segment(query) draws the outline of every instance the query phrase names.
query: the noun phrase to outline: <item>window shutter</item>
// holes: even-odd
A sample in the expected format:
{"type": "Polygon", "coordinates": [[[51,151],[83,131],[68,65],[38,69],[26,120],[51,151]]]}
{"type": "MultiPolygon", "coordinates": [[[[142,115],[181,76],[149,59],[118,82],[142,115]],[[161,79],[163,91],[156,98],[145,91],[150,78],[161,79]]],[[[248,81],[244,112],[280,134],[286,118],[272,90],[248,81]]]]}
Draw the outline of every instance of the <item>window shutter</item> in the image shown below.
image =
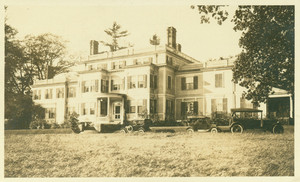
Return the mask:
{"type": "Polygon", "coordinates": [[[115,63],[113,61],[111,64],[111,69],[116,69],[114,67],[115,63]]]}
{"type": "Polygon", "coordinates": [[[109,86],[109,80],[106,80],[106,85],[105,89],[106,87],[105,91],[108,92],[109,86]]]}
{"type": "Polygon", "coordinates": [[[181,115],[184,116],[186,115],[186,102],[181,102],[181,115]]]}
{"type": "Polygon", "coordinates": [[[198,115],[198,103],[196,100],[193,104],[193,108],[194,106],[193,111],[194,115],[198,115]]]}
{"type": "Polygon", "coordinates": [[[82,86],[82,93],[86,92],[85,91],[84,88],[85,90],[85,81],[82,81],[81,88],[82,86]]]}
{"type": "Polygon", "coordinates": [[[95,92],[98,92],[99,90],[99,80],[95,80],[95,92]]]}
{"type": "Polygon", "coordinates": [[[143,76],[144,82],[144,88],[147,88],[147,75],[145,75],[143,76]]]}
{"type": "Polygon", "coordinates": [[[113,80],[111,80],[111,91],[113,91],[113,80]]]}
{"type": "Polygon", "coordinates": [[[122,81],[122,89],[125,90],[125,78],[123,78],[122,81]]]}
{"type": "Polygon", "coordinates": [[[154,81],[153,76],[154,75],[150,74],[150,88],[154,88],[154,84],[153,83],[154,81]]]}
{"type": "Polygon", "coordinates": [[[216,112],[217,107],[216,103],[216,99],[211,99],[211,112],[216,112]]]}
{"type": "Polygon", "coordinates": [[[128,76],[127,79],[127,89],[130,89],[131,87],[131,76],[128,76]]]}
{"type": "Polygon", "coordinates": [[[223,98],[223,112],[227,113],[227,98],[223,98]]]}
{"type": "Polygon", "coordinates": [[[224,89],[225,87],[225,74],[223,74],[225,73],[221,74],[222,78],[222,84],[221,84],[224,89]]]}
{"type": "Polygon", "coordinates": [[[186,79],[187,78],[183,77],[181,79],[181,90],[186,90],[186,79]]]}
{"type": "Polygon", "coordinates": [[[147,107],[147,99],[143,99],[143,111],[146,111],[147,107]]]}
{"type": "Polygon", "coordinates": [[[105,80],[101,79],[101,87],[100,85],[101,89],[102,94],[104,91],[104,81],[105,80]]]}
{"type": "Polygon", "coordinates": [[[157,89],[158,86],[156,85],[158,84],[157,79],[157,75],[154,75],[154,89],[157,89]]]}
{"type": "Polygon", "coordinates": [[[198,89],[198,76],[194,76],[193,83],[194,81],[194,89],[198,89]]]}

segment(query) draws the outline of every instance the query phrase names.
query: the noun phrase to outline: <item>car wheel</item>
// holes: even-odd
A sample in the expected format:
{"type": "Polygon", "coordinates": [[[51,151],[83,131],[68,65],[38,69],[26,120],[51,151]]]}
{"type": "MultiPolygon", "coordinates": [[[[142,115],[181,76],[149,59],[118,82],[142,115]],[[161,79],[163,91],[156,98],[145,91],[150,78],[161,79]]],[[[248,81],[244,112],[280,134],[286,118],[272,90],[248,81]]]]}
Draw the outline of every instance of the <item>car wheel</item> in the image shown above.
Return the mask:
{"type": "Polygon", "coordinates": [[[125,129],[121,129],[120,132],[122,134],[126,134],[126,130],[125,129]]]}
{"type": "Polygon", "coordinates": [[[190,134],[194,133],[194,130],[192,128],[188,128],[190,129],[187,129],[187,132],[190,134]]]}
{"type": "Polygon", "coordinates": [[[138,133],[143,134],[145,132],[143,128],[139,128],[138,133]]]}
{"type": "Polygon", "coordinates": [[[231,132],[234,133],[242,133],[243,132],[243,128],[240,124],[236,124],[231,127],[231,132]]]}
{"type": "Polygon", "coordinates": [[[211,133],[218,133],[218,129],[216,128],[212,128],[211,131],[211,133]]]}
{"type": "Polygon", "coordinates": [[[130,125],[128,126],[126,126],[127,131],[130,133],[133,131],[133,127],[130,125]]]}
{"type": "Polygon", "coordinates": [[[274,134],[279,134],[284,132],[284,130],[283,126],[279,125],[275,125],[275,127],[274,125],[272,130],[274,134]]]}

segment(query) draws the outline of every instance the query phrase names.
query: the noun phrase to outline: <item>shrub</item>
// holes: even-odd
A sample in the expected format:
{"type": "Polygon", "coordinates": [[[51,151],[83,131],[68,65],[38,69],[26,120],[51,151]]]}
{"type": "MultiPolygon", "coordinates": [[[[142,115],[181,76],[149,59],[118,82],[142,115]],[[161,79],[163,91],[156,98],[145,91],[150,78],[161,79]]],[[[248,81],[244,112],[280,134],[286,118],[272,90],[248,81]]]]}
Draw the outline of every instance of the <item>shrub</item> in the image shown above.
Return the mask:
{"type": "Polygon", "coordinates": [[[79,116],[77,113],[74,112],[70,115],[69,122],[71,124],[71,128],[74,133],[80,133],[80,129],[78,125],[79,125],[78,115],[79,116]]]}
{"type": "Polygon", "coordinates": [[[56,123],[51,123],[51,127],[49,128],[54,129],[60,128],[60,125],[56,123]]]}
{"type": "Polygon", "coordinates": [[[61,124],[60,123],[60,128],[70,128],[71,127],[71,123],[67,120],[63,120],[65,121],[61,124]]]}
{"type": "Polygon", "coordinates": [[[47,123],[44,119],[36,119],[32,121],[29,126],[30,129],[48,129],[52,126],[51,125],[47,123]]]}

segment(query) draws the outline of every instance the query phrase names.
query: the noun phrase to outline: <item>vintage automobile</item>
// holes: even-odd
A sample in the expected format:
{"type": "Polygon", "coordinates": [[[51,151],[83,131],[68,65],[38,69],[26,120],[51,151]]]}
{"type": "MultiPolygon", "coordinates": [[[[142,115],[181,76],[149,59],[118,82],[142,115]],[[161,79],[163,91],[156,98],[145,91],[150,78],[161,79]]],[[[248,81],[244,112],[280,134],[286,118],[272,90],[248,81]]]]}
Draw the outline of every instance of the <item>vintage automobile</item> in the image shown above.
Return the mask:
{"type": "Polygon", "coordinates": [[[263,111],[258,109],[246,108],[234,108],[236,109],[231,109],[231,116],[229,120],[227,125],[222,125],[217,122],[215,127],[210,130],[213,132],[226,131],[230,131],[233,133],[243,133],[244,130],[253,129],[260,129],[265,131],[269,131],[273,133],[283,133],[284,129],[282,125],[278,121],[269,119],[263,119],[262,117],[263,111]]]}
{"type": "Polygon", "coordinates": [[[148,128],[152,125],[152,121],[150,119],[147,119],[143,120],[135,120],[128,122],[121,128],[120,132],[123,133],[129,133],[133,132],[144,133],[145,131],[149,131],[150,129],[148,128]]]}

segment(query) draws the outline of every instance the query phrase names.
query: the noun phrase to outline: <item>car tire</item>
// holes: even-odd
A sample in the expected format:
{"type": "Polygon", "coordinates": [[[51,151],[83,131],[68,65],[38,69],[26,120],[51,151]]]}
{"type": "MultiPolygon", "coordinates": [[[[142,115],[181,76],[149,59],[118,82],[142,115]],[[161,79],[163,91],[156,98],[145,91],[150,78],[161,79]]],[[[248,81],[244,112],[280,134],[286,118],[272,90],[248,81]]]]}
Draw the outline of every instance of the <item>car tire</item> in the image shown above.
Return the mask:
{"type": "Polygon", "coordinates": [[[139,134],[143,134],[145,132],[143,128],[139,128],[138,132],[139,134]]]}
{"type": "Polygon", "coordinates": [[[194,130],[192,128],[188,128],[190,129],[187,129],[187,132],[190,134],[194,133],[194,130]]]}
{"type": "Polygon", "coordinates": [[[126,129],[121,129],[120,132],[122,134],[126,134],[126,129]]]}
{"type": "Polygon", "coordinates": [[[218,133],[218,129],[216,128],[212,128],[210,132],[213,133],[218,133]]]}
{"type": "Polygon", "coordinates": [[[242,126],[239,124],[234,124],[231,128],[231,132],[234,133],[243,133],[243,129],[244,130],[242,126]]]}
{"type": "Polygon", "coordinates": [[[127,125],[129,126],[126,126],[126,128],[129,133],[133,132],[133,127],[131,125],[127,125]]]}
{"type": "Polygon", "coordinates": [[[279,134],[284,132],[284,129],[282,125],[274,125],[272,129],[272,132],[275,134],[279,134]]]}

